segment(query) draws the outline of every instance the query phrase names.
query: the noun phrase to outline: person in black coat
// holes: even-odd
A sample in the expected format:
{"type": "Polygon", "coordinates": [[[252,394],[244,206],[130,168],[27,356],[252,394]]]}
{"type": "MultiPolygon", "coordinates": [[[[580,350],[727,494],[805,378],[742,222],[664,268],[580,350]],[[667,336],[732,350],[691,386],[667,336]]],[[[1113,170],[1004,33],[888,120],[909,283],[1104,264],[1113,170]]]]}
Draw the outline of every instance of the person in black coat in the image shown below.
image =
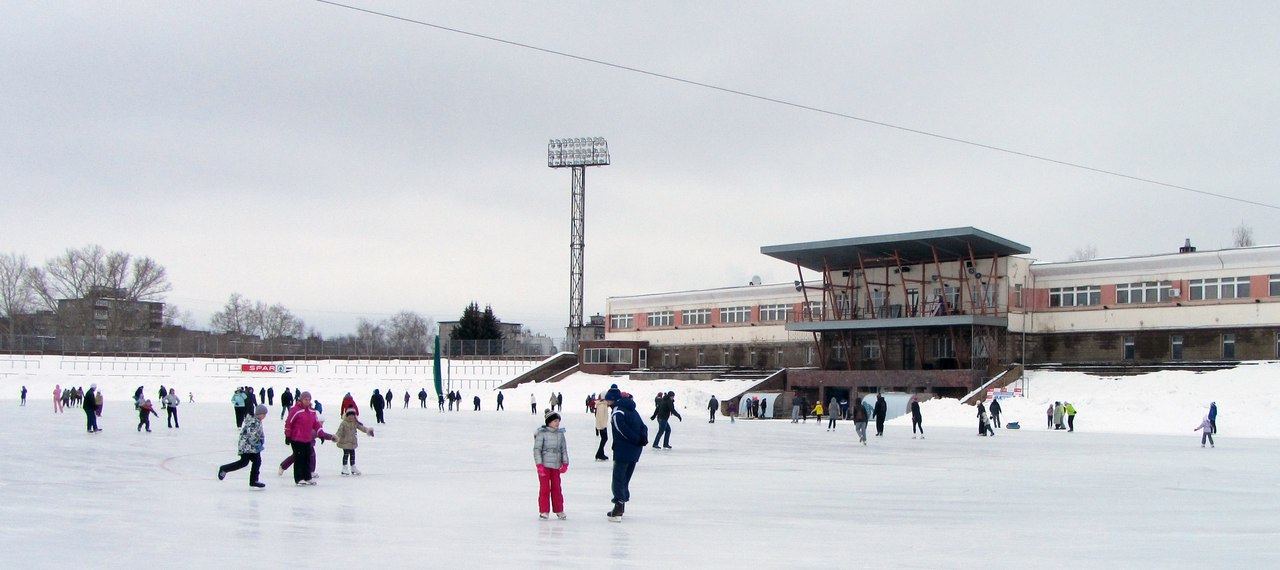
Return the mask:
{"type": "Polygon", "coordinates": [[[661,439],[663,448],[670,449],[669,441],[671,430],[669,423],[669,417],[674,414],[682,423],[682,417],[675,408],[674,400],[675,396],[673,390],[658,398],[656,409],[650,420],[656,419],[659,426],[658,432],[655,436],[653,443],[653,447],[657,450],[661,439]]]}
{"type": "Polygon", "coordinates": [[[375,389],[370,401],[370,405],[375,413],[376,423],[380,424],[384,424],[384,414],[385,400],[380,393],[378,389],[375,389]]]}
{"type": "Polygon", "coordinates": [[[873,415],[875,420],[876,430],[876,436],[882,436],[883,434],[884,423],[887,415],[887,404],[882,394],[878,394],[876,402],[873,409],[873,415]]]}
{"type": "Polygon", "coordinates": [[[87,432],[92,433],[101,431],[97,424],[97,420],[98,408],[96,402],[96,384],[91,384],[90,388],[83,399],[83,409],[87,418],[87,432]]]}
{"type": "Polygon", "coordinates": [[[998,398],[993,400],[989,408],[989,410],[994,428],[1002,428],[1000,417],[1001,409],[998,398]]]}
{"type": "Polygon", "coordinates": [[[648,444],[646,424],[636,411],[635,402],[629,394],[625,394],[611,387],[604,398],[614,403],[610,418],[610,426],[613,436],[612,500],[614,508],[606,514],[611,522],[621,522],[625,507],[630,498],[629,484],[644,447],[648,444]]]}
{"type": "Polygon", "coordinates": [[[918,400],[916,397],[912,397],[910,407],[910,412],[912,416],[913,439],[915,439],[916,430],[919,429],[919,438],[924,439],[924,433],[922,425],[922,415],[920,405],[918,400]]]}
{"type": "Polygon", "coordinates": [[[287,412],[292,406],[294,402],[293,392],[286,388],[281,395],[282,406],[281,411],[281,419],[284,419],[287,412]]]}

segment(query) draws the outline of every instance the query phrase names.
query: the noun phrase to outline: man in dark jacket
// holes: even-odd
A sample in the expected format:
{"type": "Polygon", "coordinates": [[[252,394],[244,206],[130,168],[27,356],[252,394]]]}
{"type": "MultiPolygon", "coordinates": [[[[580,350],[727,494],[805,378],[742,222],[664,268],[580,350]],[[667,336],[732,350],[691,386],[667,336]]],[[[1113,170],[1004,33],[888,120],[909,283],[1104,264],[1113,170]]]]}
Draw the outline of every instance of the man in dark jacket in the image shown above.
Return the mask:
{"type": "Polygon", "coordinates": [[[710,414],[710,418],[709,423],[714,423],[715,421],[716,413],[719,408],[719,402],[713,394],[710,400],[708,405],[708,409],[710,414]]]}
{"type": "Polygon", "coordinates": [[[294,402],[293,392],[286,388],[281,395],[281,419],[284,419],[287,412],[292,406],[294,402]]]}
{"type": "Polygon", "coordinates": [[[83,409],[87,417],[87,429],[88,433],[93,433],[101,431],[97,424],[97,419],[98,407],[96,401],[96,384],[92,384],[85,396],[83,400],[83,409]]]}
{"type": "Polygon", "coordinates": [[[613,436],[613,454],[612,493],[613,509],[606,514],[611,522],[621,522],[624,511],[625,503],[629,501],[629,483],[644,447],[648,444],[647,427],[641,416],[636,411],[635,402],[629,394],[624,394],[612,387],[604,398],[614,403],[610,418],[610,426],[613,436]]]}
{"type": "Polygon", "coordinates": [[[1002,428],[1000,417],[1001,409],[998,399],[993,399],[989,409],[992,422],[995,428],[1002,428]]]}
{"type": "Polygon", "coordinates": [[[669,442],[671,431],[669,423],[669,417],[674,414],[682,423],[682,417],[675,409],[674,400],[675,396],[673,390],[660,397],[657,401],[657,405],[654,413],[650,419],[657,419],[659,427],[658,432],[655,436],[653,443],[655,449],[659,448],[659,441],[662,441],[662,446],[667,449],[671,449],[669,442]]]}
{"type": "Polygon", "coordinates": [[[378,389],[375,389],[371,397],[370,404],[375,413],[376,424],[384,424],[384,414],[385,400],[378,389]]]}
{"type": "Polygon", "coordinates": [[[875,420],[876,430],[876,436],[882,436],[884,424],[887,414],[887,404],[882,394],[878,394],[876,403],[874,404],[873,415],[875,420]]]}

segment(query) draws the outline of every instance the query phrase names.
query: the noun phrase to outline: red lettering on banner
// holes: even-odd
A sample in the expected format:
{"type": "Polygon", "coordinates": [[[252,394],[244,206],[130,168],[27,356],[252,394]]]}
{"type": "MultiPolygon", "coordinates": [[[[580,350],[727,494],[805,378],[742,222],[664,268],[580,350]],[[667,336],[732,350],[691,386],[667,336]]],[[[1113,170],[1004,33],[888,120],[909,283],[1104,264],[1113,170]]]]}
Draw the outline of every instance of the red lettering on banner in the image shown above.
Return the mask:
{"type": "Polygon", "coordinates": [[[276,365],[270,364],[242,364],[241,368],[242,372],[276,372],[276,365]]]}

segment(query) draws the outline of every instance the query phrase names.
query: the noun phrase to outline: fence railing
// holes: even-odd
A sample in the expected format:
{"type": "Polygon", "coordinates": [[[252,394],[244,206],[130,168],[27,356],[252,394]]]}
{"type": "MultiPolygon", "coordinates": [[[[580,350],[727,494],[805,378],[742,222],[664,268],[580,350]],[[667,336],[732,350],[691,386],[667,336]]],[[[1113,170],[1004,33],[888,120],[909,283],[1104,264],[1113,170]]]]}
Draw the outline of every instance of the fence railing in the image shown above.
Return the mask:
{"type": "MultiPolygon", "coordinates": [[[[0,335],[0,351],[48,354],[86,354],[101,353],[205,356],[314,358],[323,357],[426,357],[432,354],[435,337],[430,337],[419,346],[389,346],[361,341],[302,339],[272,339],[236,338],[221,336],[143,337],[47,336],[37,335],[0,335]]],[[[540,356],[552,354],[537,344],[510,340],[450,341],[441,338],[442,356],[468,357],[473,356],[540,356]]]]}

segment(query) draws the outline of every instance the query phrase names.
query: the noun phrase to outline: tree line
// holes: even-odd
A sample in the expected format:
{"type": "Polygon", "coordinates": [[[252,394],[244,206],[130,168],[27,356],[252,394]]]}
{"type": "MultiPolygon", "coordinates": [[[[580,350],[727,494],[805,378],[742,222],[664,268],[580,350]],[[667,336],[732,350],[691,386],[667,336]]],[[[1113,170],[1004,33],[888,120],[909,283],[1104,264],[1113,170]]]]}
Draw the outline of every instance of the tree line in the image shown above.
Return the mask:
{"type": "MultiPolygon", "coordinates": [[[[9,337],[15,335],[19,320],[42,310],[56,315],[60,310],[59,300],[103,297],[128,302],[161,302],[172,289],[165,267],[150,257],[139,257],[123,251],[109,251],[97,244],[80,248],[72,248],[38,266],[31,263],[26,256],[15,253],[0,255],[0,315],[7,320],[9,337]]],[[[289,339],[323,340],[320,334],[282,304],[252,300],[233,292],[223,307],[212,315],[208,324],[210,332],[236,337],[254,337],[264,340],[289,339]]],[[[405,309],[384,320],[359,319],[355,333],[330,338],[338,343],[357,345],[367,354],[426,354],[436,329],[434,319],[405,309]]],[[[474,301],[465,308],[459,325],[450,335],[450,340],[501,340],[502,335],[497,325],[499,321],[488,305],[482,312],[474,301]]],[[[163,322],[165,329],[184,330],[192,327],[192,316],[174,305],[165,304],[163,322]]],[[[112,330],[118,335],[128,331],[112,330]]]]}

